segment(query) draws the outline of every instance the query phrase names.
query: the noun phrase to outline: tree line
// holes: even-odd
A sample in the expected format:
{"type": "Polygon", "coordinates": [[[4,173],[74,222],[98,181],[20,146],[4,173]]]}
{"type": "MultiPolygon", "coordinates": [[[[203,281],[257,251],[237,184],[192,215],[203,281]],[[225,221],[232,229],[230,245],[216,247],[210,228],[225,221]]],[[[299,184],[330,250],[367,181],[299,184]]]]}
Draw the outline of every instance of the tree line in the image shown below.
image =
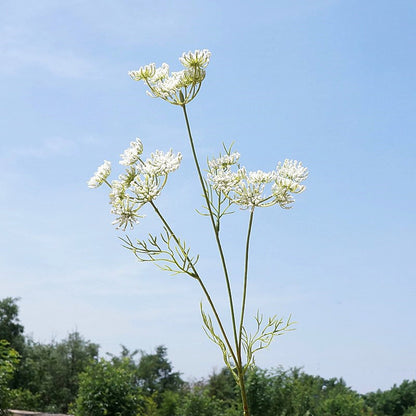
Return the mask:
{"type": "MultiPolygon", "coordinates": [[[[122,346],[119,355],[108,354],[106,358],[99,357],[99,346],[85,339],[77,332],[70,333],[64,340],[41,344],[24,335],[24,329],[19,320],[17,298],[6,298],[0,301],[0,415],[7,415],[7,409],[13,408],[54,413],[68,413],[79,416],[241,416],[242,412],[238,392],[233,379],[227,368],[213,373],[206,378],[195,382],[184,382],[179,372],[174,372],[165,347],[160,345],[151,353],[137,350],[131,351],[122,346]]],[[[380,391],[361,395],[349,388],[342,378],[325,379],[319,376],[308,375],[299,368],[285,370],[281,368],[266,370],[254,367],[247,376],[247,394],[253,416],[416,416],[416,381],[406,381],[386,391],[380,391]]]]}

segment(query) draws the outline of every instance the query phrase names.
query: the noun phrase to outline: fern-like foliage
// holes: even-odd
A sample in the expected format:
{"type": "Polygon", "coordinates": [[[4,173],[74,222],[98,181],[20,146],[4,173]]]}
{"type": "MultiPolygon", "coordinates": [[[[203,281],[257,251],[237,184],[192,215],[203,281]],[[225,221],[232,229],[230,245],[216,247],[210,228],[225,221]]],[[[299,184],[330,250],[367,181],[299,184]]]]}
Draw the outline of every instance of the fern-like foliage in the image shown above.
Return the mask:
{"type": "Polygon", "coordinates": [[[199,255],[191,256],[190,249],[185,242],[175,236],[164,226],[164,232],[157,236],[149,234],[147,240],[137,240],[135,245],[128,236],[121,238],[124,247],[132,251],[136,258],[141,262],[153,262],[161,269],[169,272],[173,274],[186,274],[194,278],[198,277],[195,267],[199,259],[199,255]]]}

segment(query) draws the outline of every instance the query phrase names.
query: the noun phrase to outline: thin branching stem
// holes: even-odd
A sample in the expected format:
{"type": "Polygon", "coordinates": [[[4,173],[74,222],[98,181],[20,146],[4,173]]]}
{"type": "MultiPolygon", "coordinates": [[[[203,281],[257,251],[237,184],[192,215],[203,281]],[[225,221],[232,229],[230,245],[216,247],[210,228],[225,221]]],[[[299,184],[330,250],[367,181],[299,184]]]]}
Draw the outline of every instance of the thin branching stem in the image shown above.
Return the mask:
{"type": "Polygon", "coordinates": [[[254,207],[250,210],[250,214],[247,235],[246,242],[245,255],[244,278],[243,289],[242,302],[240,319],[239,334],[239,347],[238,351],[240,355],[240,361],[241,359],[241,350],[242,334],[244,322],[244,318],[246,302],[247,289],[248,275],[249,253],[250,241],[254,212],[254,207]]]}
{"type": "Polygon", "coordinates": [[[243,365],[241,356],[242,350],[242,340],[244,324],[244,319],[246,300],[247,288],[248,274],[249,254],[250,240],[253,221],[254,211],[254,207],[250,210],[250,214],[248,228],[246,241],[245,256],[244,277],[243,290],[241,312],[240,316],[240,320],[238,344],[238,348],[237,352],[238,356],[238,364],[237,368],[238,372],[239,382],[240,389],[243,407],[243,412],[244,416],[249,416],[249,412],[244,379],[245,369],[243,365]]]}
{"type": "MultiPolygon", "coordinates": [[[[213,301],[207,289],[199,275],[192,261],[190,259],[189,262],[193,271],[193,277],[197,280],[201,287],[208,301],[213,312],[220,329],[231,355],[234,361],[237,362],[237,358],[234,352],[220,318],[213,301]]],[[[188,258],[188,253],[184,252],[181,245],[179,240],[176,236],[172,229],[163,216],[153,201],[149,201],[152,207],[178,246],[181,250],[184,257],[188,258]]]]}
{"type": "MultiPolygon", "coordinates": [[[[184,115],[188,133],[191,148],[194,160],[201,185],[211,221],[215,236],[217,245],[219,252],[223,269],[226,282],[229,300],[232,322],[236,351],[238,356],[239,344],[237,334],[236,323],[233,298],[230,281],[227,267],[224,254],[220,240],[219,235],[219,228],[215,222],[208,194],[203,177],[201,171],[198,159],[195,148],[190,126],[185,104],[182,107],[184,115]]],[[[236,363],[238,362],[236,359],[236,363]]]]}

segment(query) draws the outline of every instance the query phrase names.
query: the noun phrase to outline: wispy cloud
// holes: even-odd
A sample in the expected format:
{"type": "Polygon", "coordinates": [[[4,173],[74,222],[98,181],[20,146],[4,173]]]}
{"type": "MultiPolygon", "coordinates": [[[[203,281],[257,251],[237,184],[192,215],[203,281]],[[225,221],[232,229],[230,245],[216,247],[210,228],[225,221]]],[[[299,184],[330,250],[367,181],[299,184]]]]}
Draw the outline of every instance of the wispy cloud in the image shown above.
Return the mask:
{"type": "Polygon", "coordinates": [[[66,51],[60,52],[43,50],[40,48],[30,47],[20,44],[15,44],[12,48],[8,48],[3,45],[0,46],[0,60],[5,64],[1,66],[1,72],[10,74],[22,71],[28,73],[36,69],[41,69],[55,76],[66,78],[83,78],[88,77],[95,72],[94,68],[95,66],[89,59],[82,57],[71,51],[66,51]]]}
{"type": "Polygon", "coordinates": [[[316,0],[312,1],[308,0],[302,0],[295,2],[289,2],[283,7],[279,7],[278,18],[296,18],[300,17],[309,16],[316,13],[326,9],[330,8],[339,3],[339,0],[316,0]]]}
{"type": "Polygon", "coordinates": [[[66,139],[62,137],[51,137],[44,140],[36,146],[22,146],[13,148],[9,150],[8,154],[8,158],[11,159],[20,158],[18,159],[27,158],[46,159],[46,158],[58,156],[67,156],[71,155],[76,147],[76,143],[72,140],[66,139]]]}
{"type": "MultiPolygon", "coordinates": [[[[18,24],[16,25],[11,24],[3,26],[0,30],[0,59],[3,63],[0,68],[0,72],[4,74],[13,74],[20,73],[25,77],[37,70],[43,70],[55,76],[66,78],[82,78],[90,76],[94,71],[95,65],[92,60],[69,48],[65,49],[59,49],[50,44],[50,40],[39,40],[36,27],[31,27],[30,21],[27,27],[22,27],[18,24]]],[[[50,37],[55,36],[51,32],[50,37]]]]}
{"type": "Polygon", "coordinates": [[[152,45],[166,40],[166,33],[169,33],[169,39],[185,34],[193,24],[189,23],[185,27],[176,24],[185,10],[189,13],[192,8],[183,0],[171,4],[157,1],[153,3],[143,2],[102,2],[96,1],[84,2],[73,0],[62,2],[54,2],[47,0],[41,0],[28,6],[20,2],[10,2],[2,7],[0,19],[0,59],[2,63],[0,73],[7,74],[21,74],[26,76],[35,70],[40,70],[61,78],[77,78],[102,77],[107,67],[101,63],[101,46],[111,40],[107,47],[118,49],[127,45],[152,45]],[[96,41],[92,43],[85,43],[85,39],[92,36],[96,41]]]}
{"type": "Polygon", "coordinates": [[[1,12],[5,13],[0,18],[0,58],[2,62],[0,73],[7,74],[21,74],[26,77],[34,70],[43,70],[55,76],[66,78],[82,78],[90,76],[93,72],[95,65],[91,59],[79,51],[76,44],[72,45],[67,42],[62,42],[64,34],[60,33],[59,26],[48,27],[48,20],[54,20],[55,7],[49,1],[41,1],[26,7],[17,2],[7,4],[1,12]]]}

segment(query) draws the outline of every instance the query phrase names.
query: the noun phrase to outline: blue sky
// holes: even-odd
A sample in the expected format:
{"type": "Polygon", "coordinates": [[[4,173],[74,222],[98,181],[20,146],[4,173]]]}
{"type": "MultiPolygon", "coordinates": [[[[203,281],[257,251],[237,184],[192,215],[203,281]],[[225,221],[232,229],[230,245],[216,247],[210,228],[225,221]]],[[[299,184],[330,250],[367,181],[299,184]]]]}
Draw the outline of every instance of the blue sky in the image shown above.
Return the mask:
{"type": "MultiPolygon", "coordinates": [[[[201,204],[180,108],[146,96],[144,86],[129,79],[127,72],[150,62],[166,62],[179,69],[178,58],[184,51],[207,48],[213,53],[201,93],[187,108],[201,159],[218,154],[222,144],[234,141],[242,162],[249,170],[272,170],[284,158],[301,159],[310,171],[306,192],[298,197],[294,208],[288,212],[275,207],[255,212],[248,301],[249,317],[259,308],[265,315],[293,316],[297,330],[278,339],[269,350],[258,355],[257,362],[261,367],[303,366],[305,371],[325,377],[343,377],[349,385],[362,393],[416,378],[415,350],[416,282],[414,268],[415,226],[415,57],[414,50],[416,7],[414,1],[357,1],[353,0],[245,1],[101,1],[3,0],[0,6],[0,158],[2,169],[0,180],[0,297],[20,297],[21,319],[28,333],[41,342],[62,338],[75,329],[101,346],[101,352],[118,352],[120,344],[149,351],[163,343],[175,367],[185,378],[202,377],[222,367],[220,352],[204,337],[198,308],[202,295],[192,279],[164,274],[152,265],[139,264],[122,246],[112,225],[106,189],[88,190],[86,182],[105,158],[114,162],[115,175],[120,154],[136,136],[143,140],[146,151],[174,149],[184,154],[181,170],[172,175],[158,202],[174,226],[201,257],[201,269],[223,315],[229,313],[208,222],[194,212],[201,204]]],[[[223,236],[238,297],[247,212],[241,211],[224,225],[223,236]]],[[[138,238],[161,229],[156,218],[149,214],[129,236],[138,238]]]]}

